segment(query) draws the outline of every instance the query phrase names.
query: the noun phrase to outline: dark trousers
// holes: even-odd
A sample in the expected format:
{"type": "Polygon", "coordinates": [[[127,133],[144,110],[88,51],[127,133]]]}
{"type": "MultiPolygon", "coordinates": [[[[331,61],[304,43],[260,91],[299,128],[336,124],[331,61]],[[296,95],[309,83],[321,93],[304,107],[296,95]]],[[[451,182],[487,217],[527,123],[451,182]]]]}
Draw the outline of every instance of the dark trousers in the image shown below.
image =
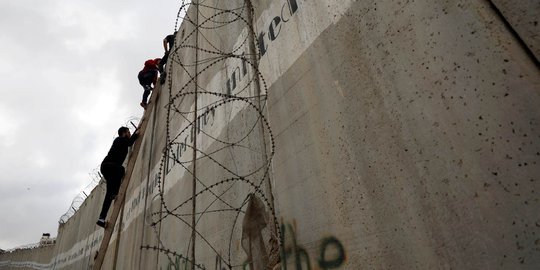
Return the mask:
{"type": "Polygon", "coordinates": [[[144,90],[142,99],[142,103],[146,104],[148,99],[149,94],[150,95],[152,88],[150,85],[143,85],[144,90]]]}
{"type": "Polygon", "coordinates": [[[118,193],[125,171],[124,167],[120,165],[112,163],[103,163],[101,166],[101,172],[104,177],[106,181],[106,193],[101,212],[99,216],[100,219],[105,219],[108,211],[113,200],[114,200],[118,193]]]}
{"type": "Polygon", "coordinates": [[[164,72],[164,66],[165,66],[168,59],[169,53],[171,52],[165,52],[165,53],[161,59],[159,65],[159,70],[160,74],[163,74],[164,72]]]}
{"type": "Polygon", "coordinates": [[[152,69],[153,70],[141,71],[138,76],[138,77],[140,85],[144,88],[143,98],[142,99],[142,103],[146,104],[149,96],[152,90],[152,84],[155,84],[157,78],[158,72],[158,70],[152,69]]]}

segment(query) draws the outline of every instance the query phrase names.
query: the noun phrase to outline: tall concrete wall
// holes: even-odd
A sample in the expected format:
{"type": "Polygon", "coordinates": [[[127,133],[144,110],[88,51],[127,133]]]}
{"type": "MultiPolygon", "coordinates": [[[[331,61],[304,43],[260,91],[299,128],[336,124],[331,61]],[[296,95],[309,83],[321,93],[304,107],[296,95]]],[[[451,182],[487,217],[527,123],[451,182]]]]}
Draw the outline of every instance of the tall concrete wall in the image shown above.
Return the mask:
{"type": "MultiPolygon", "coordinates": [[[[194,231],[196,268],[213,269],[232,268],[257,269],[278,263],[282,269],[536,269],[540,266],[539,167],[540,76],[537,62],[523,46],[520,39],[534,52],[536,37],[500,15],[509,13],[495,0],[499,14],[488,1],[320,1],[288,0],[254,1],[255,35],[249,34],[249,12],[241,0],[221,1],[209,0],[197,8],[192,4],[178,33],[176,47],[169,62],[167,78],[154,111],[146,115],[150,121],[134,171],[120,222],[108,250],[103,269],[183,269],[191,264],[194,231]],[[258,39],[257,46],[250,47],[250,36],[258,39]],[[253,58],[253,48],[259,52],[261,58],[253,58]],[[196,224],[193,230],[193,211],[196,224]]],[[[73,218],[59,229],[58,240],[49,262],[52,269],[84,269],[90,266],[102,233],[93,225],[103,198],[103,188],[98,187],[73,218]]],[[[526,18],[534,18],[535,11],[518,5],[526,18]]],[[[0,254],[1,267],[6,268],[8,259],[0,254]]]]}
{"type": "Polygon", "coordinates": [[[52,246],[39,247],[31,249],[21,250],[16,250],[11,252],[5,253],[0,254],[0,269],[49,269],[50,265],[50,260],[54,254],[54,246],[50,245],[52,246]]]}

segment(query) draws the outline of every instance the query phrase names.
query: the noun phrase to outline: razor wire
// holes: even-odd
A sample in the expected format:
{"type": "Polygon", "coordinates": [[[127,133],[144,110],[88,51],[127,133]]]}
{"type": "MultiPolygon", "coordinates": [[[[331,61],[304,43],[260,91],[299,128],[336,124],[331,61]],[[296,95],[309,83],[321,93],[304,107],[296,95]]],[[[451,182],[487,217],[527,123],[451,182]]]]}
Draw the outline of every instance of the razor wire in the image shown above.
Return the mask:
{"type": "Polygon", "coordinates": [[[24,250],[29,250],[38,248],[43,247],[51,246],[55,244],[56,242],[56,237],[51,238],[47,239],[47,241],[42,241],[34,243],[26,244],[18,246],[5,250],[3,250],[3,253],[10,253],[19,251],[24,250]]]}
{"type": "Polygon", "coordinates": [[[99,184],[102,178],[99,167],[94,169],[89,173],[90,177],[90,183],[85,186],[73,199],[70,205],[68,210],[62,215],[58,221],[60,225],[65,224],[79,209],[86,199],[90,194],[99,184]]]}
{"type": "MultiPolygon", "coordinates": [[[[248,218],[246,211],[252,195],[264,204],[263,213],[268,214],[261,223],[267,222],[263,236],[268,253],[277,254],[280,238],[279,227],[269,186],[271,164],[275,151],[274,137],[265,112],[268,87],[258,67],[258,42],[253,25],[253,8],[249,0],[237,0],[213,6],[207,1],[183,1],[178,11],[174,29],[177,35],[166,66],[167,82],[162,86],[163,96],[167,91],[166,120],[166,137],[157,175],[157,183],[159,208],[148,212],[145,218],[147,226],[151,226],[157,241],[156,245],[142,244],[140,250],[158,252],[166,257],[171,268],[180,269],[179,263],[200,269],[207,268],[195,259],[193,252],[194,240],[229,269],[242,267],[252,261],[239,259],[243,257],[233,253],[234,246],[244,239],[242,221],[248,218]],[[239,63],[238,74],[233,71],[232,85],[228,79],[226,90],[211,84],[210,78],[232,62],[239,63]],[[179,238],[188,239],[181,244],[172,244],[169,235],[161,235],[161,226],[164,222],[177,227],[183,227],[186,234],[179,238]],[[221,221],[225,224],[214,224],[226,231],[226,237],[219,238],[208,232],[209,228],[202,228],[206,216],[221,221]],[[220,122],[222,128],[208,127],[209,115],[229,114],[229,122],[220,122]],[[224,50],[223,33],[238,33],[238,39],[235,44],[224,50]],[[192,194],[186,195],[180,199],[169,194],[187,193],[177,186],[187,187],[193,178],[192,194]],[[168,181],[187,181],[172,187],[167,186],[168,181]],[[183,178],[168,173],[176,166],[176,173],[182,172],[183,178]],[[238,160],[249,158],[245,165],[238,160]],[[244,76],[244,82],[240,83],[241,71],[244,76]],[[186,25],[180,30],[179,21],[186,25]],[[235,76],[239,77],[238,86],[235,76]]],[[[268,263],[276,263],[277,259],[270,254],[268,263]]]]}

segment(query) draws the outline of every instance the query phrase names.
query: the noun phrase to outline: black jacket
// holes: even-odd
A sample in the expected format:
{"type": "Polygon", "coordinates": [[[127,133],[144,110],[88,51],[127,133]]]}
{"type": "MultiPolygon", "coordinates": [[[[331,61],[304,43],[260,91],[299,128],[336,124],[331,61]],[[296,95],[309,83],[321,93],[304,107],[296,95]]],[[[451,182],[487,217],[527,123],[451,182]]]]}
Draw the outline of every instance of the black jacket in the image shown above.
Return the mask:
{"type": "Polygon", "coordinates": [[[165,37],[166,42],[168,43],[169,49],[170,50],[172,50],[174,43],[175,39],[175,35],[173,34],[174,35],[169,35],[165,37]]]}
{"type": "Polygon", "coordinates": [[[102,163],[112,163],[118,165],[122,165],[126,157],[128,152],[128,148],[133,145],[133,144],[138,137],[138,134],[133,134],[129,139],[124,137],[117,137],[114,141],[107,155],[104,159],[102,163]]]}

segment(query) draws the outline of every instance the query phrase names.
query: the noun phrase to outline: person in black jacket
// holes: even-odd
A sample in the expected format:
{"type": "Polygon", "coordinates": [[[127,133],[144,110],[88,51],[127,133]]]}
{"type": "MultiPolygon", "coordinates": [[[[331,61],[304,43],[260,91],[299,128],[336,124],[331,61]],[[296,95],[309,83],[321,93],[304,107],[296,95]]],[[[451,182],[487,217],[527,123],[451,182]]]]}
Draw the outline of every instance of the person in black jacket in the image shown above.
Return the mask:
{"type": "Polygon", "coordinates": [[[176,37],[177,32],[176,30],[173,34],[169,35],[166,36],[163,40],[163,47],[165,52],[163,57],[162,57],[160,62],[158,66],[159,67],[159,71],[161,75],[160,79],[160,83],[163,84],[165,81],[166,77],[166,73],[164,69],[165,64],[166,65],[170,52],[173,48],[175,39],[176,37]]]}
{"type": "Polygon", "coordinates": [[[103,176],[106,182],[106,193],[101,212],[98,220],[96,224],[102,227],[105,227],[105,220],[109,209],[112,202],[116,197],[126,169],[122,166],[128,152],[128,148],[133,145],[138,136],[137,130],[132,137],[130,131],[127,127],[120,127],[118,131],[119,136],[114,141],[107,155],[102,162],[100,169],[103,176]]]}

